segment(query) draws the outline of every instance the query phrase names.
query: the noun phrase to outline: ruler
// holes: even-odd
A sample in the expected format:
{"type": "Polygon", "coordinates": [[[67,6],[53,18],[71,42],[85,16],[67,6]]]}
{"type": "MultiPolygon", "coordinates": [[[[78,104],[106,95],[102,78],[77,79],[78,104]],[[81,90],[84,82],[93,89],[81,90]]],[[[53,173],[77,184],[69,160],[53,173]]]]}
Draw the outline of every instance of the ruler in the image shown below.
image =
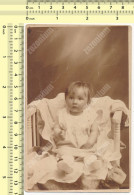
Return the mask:
{"type": "Polygon", "coordinates": [[[115,0],[102,0],[104,1],[96,0],[83,0],[85,1],[79,0],[65,0],[67,1],[59,0],[49,0],[33,0],[21,1],[20,0],[19,5],[15,0],[10,2],[10,1],[5,2],[4,0],[1,0],[0,12],[0,16],[5,19],[10,19],[11,21],[15,20],[16,22],[16,14],[21,23],[33,23],[37,22],[44,23],[44,17],[47,19],[45,23],[54,22],[63,22],[76,23],[80,22],[91,23],[101,23],[108,22],[106,23],[112,22],[110,23],[119,22],[133,22],[134,8],[134,0],[119,0],[121,1],[115,0]]]}
{"type": "Polygon", "coordinates": [[[120,1],[114,0],[106,0],[102,1],[86,0],[85,1],[77,0],[71,1],[55,0],[26,0],[0,0],[0,103],[1,101],[0,110],[0,140],[1,165],[0,174],[0,189],[3,195],[7,195],[11,194],[18,195],[22,195],[24,190],[23,187],[23,147],[24,143],[23,139],[24,131],[24,24],[27,23],[85,23],[89,24],[98,23],[134,23],[134,0],[124,0],[120,1]]]}
{"type": "Polygon", "coordinates": [[[23,25],[17,25],[9,24],[7,25],[2,25],[0,31],[2,32],[0,36],[1,49],[0,50],[1,71],[0,76],[1,80],[0,84],[1,90],[1,108],[2,108],[0,112],[1,116],[1,121],[0,121],[2,133],[1,131],[1,149],[0,147],[2,157],[1,174],[1,180],[2,187],[0,188],[4,190],[3,194],[23,194],[23,133],[24,125],[23,121],[24,119],[23,114],[24,108],[23,104],[24,90],[24,81],[23,77],[24,73],[24,64],[23,55],[24,51],[23,44],[23,25]]]}

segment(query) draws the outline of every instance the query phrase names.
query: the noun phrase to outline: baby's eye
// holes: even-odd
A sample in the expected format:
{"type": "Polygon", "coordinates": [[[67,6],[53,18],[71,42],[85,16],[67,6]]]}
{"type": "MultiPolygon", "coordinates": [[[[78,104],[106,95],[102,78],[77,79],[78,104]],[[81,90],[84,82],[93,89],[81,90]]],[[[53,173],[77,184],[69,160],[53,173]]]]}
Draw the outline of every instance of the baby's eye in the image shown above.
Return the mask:
{"type": "Polygon", "coordinates": [[[79,98],[79,100],[83,100],[83,98],[79,98]]]}
{"type": "Polygon", "coordinates": [[[68,98],[72,100],[74,98],[71,96],[68,98]]]}

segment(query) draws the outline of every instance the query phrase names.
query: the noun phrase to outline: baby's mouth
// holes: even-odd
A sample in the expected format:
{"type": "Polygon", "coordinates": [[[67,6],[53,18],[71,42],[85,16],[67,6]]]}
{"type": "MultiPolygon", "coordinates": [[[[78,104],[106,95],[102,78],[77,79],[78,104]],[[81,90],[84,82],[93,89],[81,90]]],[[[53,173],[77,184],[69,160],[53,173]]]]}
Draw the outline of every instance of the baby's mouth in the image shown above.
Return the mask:
{"type": "Polygon", "coordinates": [[[71,107],[74,109],[77,109],[79,107],[75,105],[71,107]]]}

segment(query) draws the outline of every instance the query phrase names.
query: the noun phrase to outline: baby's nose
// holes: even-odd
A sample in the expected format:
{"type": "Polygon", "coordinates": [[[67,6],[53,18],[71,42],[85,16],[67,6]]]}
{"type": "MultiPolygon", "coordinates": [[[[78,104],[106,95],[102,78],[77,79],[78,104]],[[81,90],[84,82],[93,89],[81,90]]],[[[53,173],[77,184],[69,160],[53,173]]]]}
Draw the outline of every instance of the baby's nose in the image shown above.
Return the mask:
{"type": "Polygon", "coordinates": [[[75,98],[73,101],[74,104],[77,104],[78,102],[77,98],[76,100],[75,98]]]}

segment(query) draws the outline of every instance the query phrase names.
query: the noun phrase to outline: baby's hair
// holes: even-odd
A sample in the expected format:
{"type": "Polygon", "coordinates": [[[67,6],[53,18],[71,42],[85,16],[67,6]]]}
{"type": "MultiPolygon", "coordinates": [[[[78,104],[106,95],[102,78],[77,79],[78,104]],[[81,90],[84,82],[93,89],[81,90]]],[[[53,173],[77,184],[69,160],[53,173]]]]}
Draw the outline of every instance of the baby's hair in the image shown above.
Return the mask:
{"type": "Polygon", "coordinates": [[[88,98],[88,102],[86,103],[90,103],[91,99],[91,91],[89,86],[88,83],[80,81],[75,81],[77,82],[72,82],[68,87],[65,92],[65,100],[66,98],[74,88],[83,88],[85,93],[86,95],[87,93],[88,98]]]}

